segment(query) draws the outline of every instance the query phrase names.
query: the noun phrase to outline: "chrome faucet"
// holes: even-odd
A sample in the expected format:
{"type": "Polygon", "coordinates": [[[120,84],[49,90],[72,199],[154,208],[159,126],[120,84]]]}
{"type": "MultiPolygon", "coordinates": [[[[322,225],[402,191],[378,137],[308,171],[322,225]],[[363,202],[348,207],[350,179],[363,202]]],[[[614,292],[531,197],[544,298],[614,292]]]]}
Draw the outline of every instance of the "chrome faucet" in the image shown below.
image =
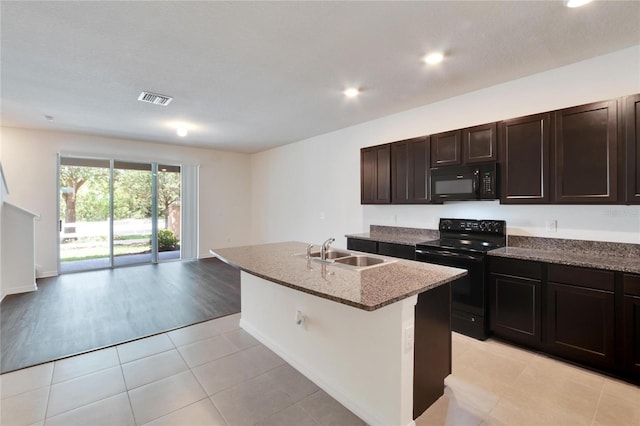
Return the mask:
{"type": "Polygon", "coordinates": [[[309,259],[311,258],[311,249],[312,249],[314,245],[313,244],[309,244],[307,247],[306,252],[306,258],[309,259]]]}
{"type": "Polygon", "coordinates": [[[327,250],[328,251],[330,247],[330,245],[336,240],[333,238],[329,238],[322,244],[321,249],[320,256],[322,261],[326,261],[327,250]]]}

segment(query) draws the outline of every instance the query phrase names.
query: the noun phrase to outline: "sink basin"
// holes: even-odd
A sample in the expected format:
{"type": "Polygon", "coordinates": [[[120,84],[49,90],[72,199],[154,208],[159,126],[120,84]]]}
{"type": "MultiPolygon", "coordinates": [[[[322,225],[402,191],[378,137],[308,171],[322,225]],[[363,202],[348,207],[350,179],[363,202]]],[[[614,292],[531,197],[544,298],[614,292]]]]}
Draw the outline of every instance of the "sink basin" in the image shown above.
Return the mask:
{"type": "Polygon", "coordinates": [[[352,256],[346,257],[336,259],[334,263],[339,263],[352,266],[361,267],[376,265],[385,262],[385,260],[380,258],[365,256],[352,256]]]}
{"type": "MultiPolygon", "coordinates": [[[[337,259],[352,256],[351,253],[338,250],[328,250],[326,254],[326,259],[337,259]]],[[[312,258],[320,258],[320,252],[312,252],[311,255],[312,258]]]]}

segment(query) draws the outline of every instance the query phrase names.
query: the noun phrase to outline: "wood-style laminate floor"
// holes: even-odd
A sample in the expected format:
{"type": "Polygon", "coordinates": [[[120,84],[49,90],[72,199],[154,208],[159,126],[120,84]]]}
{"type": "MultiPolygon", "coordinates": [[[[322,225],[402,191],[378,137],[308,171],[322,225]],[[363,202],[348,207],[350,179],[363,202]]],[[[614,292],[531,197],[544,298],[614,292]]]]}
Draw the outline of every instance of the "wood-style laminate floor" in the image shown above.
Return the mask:
{"type": "Polygon", "coordinates": [[[156,334],[188,325],[240,312],[240,272],[216,259],[191,260],[70,274],[38,280],[38,290],[34,292],[7,296],[0,305],[0,340],[1,356],[0,371],[3,373],[156,334]]]}

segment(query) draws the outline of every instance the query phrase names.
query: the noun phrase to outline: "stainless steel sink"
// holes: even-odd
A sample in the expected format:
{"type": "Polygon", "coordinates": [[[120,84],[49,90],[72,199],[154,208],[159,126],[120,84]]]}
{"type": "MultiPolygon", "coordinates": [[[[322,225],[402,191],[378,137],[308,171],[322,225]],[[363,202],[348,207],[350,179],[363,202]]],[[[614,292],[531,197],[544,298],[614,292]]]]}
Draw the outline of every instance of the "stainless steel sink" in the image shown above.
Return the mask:
{"type": "Polygon", "coordinates": [[[335,263],[338,263],[353,266],[359,267],[363,267],[375,265],[385,262],[385,260],[380,258],[366,256],[362,256],[358,255],[359,256],[354,256],[339,258],[335,260],[335,263]]]}
{"type": "MultiPolygon", "coordinates": [[[[348,257],[353,255],[351,253],[338,250],[328,250],[326,254],[326,259],[336,259],[348,257]]],[[[312,252],[311,255],[312,258],[319,258],[320,256],[320,252],[312,252]]]]}

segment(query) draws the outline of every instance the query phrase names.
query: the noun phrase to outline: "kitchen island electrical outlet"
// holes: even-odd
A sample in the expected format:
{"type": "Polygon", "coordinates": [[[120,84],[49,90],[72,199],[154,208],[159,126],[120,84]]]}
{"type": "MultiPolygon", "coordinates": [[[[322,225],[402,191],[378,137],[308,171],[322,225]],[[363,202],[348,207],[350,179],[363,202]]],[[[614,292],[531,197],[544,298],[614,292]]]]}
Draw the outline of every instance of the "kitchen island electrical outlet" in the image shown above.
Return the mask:
{"type": "Polygon", "coordinates": [[[407,352],[413,351],[414,345],[414,327],[413,325],[405,328],[404,332],[405,350],[407,352]]]}

